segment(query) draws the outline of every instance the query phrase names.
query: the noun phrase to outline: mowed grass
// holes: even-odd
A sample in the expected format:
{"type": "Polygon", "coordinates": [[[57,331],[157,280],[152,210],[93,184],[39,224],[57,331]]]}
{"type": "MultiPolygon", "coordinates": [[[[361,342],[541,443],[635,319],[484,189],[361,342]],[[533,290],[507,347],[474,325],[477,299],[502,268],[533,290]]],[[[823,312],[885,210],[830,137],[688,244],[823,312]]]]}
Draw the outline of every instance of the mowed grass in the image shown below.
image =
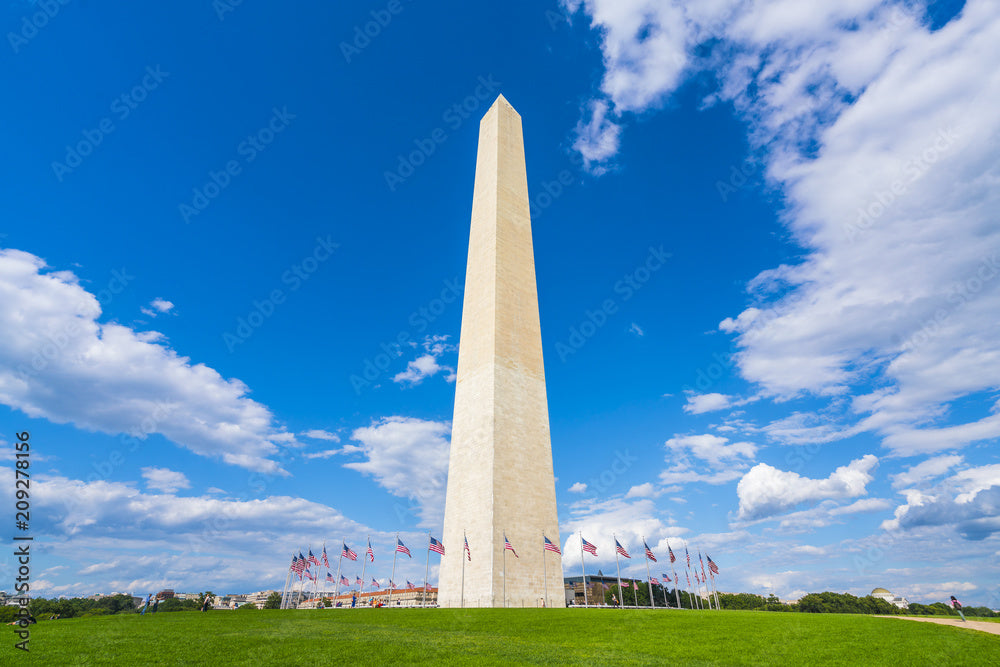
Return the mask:
{"type": "Polygon", "coordinates": [[[183,612],[82,618],[46,621],[31,627],[30,655],[13,649],[13,627],[0,648],[0,664],[79,665],[283,665],[421,663],[516,664],[615,664],[830,665],[1000,665],[1000,636],[934,624],[852,615],[723,611],[685,611],[488,609],[458,610],[357,609],[337,610],[231,612],[183,612]]]}

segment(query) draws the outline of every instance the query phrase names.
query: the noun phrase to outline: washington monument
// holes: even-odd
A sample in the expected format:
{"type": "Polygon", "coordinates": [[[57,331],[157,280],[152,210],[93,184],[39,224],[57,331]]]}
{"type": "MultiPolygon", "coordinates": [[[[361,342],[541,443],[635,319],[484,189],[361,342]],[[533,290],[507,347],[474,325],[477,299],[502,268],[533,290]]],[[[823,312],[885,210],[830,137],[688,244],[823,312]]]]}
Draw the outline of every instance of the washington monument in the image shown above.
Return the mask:
{"type": "Polygon", "coordinates": [[[449,554],[441,563],[439,598],[440,606],[511,607],[565,606],[561,558],[555,553],[542,551],[543,534],[558,545],[558,525],[521,118],[502,95],[481,119],[474,189],[443,535],[449,554]],[[518,554],[505,550],[504,535],[518,554]],[[471,561],[463,552],[467,537],[471,561]]]}

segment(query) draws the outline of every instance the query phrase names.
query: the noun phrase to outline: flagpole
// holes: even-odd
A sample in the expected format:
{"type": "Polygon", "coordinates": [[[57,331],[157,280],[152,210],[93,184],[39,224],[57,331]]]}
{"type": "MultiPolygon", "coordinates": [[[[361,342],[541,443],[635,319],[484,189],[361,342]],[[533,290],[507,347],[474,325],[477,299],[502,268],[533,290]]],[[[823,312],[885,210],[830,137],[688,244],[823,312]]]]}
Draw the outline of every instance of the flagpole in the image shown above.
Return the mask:
{"type": "Polygon", "coordinates": [[[505,528],[504,531],[504,539],[505,541],[503,547],[503,576],[504,580],[503,589],[503,605],[505,609],[507,607],[506,588],[506,543],[505,528]]]}
{"type": "MultiPolygon", "coordinates": [[[[314,579],[314,597],[318,599],[319,598],[318,593],[318,573],[317,571],[317,575],[314,579]]],[[[311,544],[310,546],[310,553],[311,551],[311,544]]],[[[324,549],[325,547],[325,541],[324,543],[324,549]]],[[[319,569],[319,566],[317,566],[317,569],[319,569]]]]}
{"type": "Polygon", "coordinates": [[[429,564],[430,542],[431,535],[429,530],[428,537],[427,558],[425,566],[425,576],[422,606],[426,607],[427,593],[427,584],[429,569],[429,564]]]}
{"type": "Polygon", "coordinates": [[[337,598],[339,598],[339,591],[342,561],[344,549],[343,548],[346,543],[346,539],[342,537],[342,547],[338,561],[338,571],[337,578],[335,586],[335,594],[334,605],[338,604],[337,603],[337,598]]]}
{"type": "Polygon", "coordinates": [[[547,607],[547,581],[545,548],[544,547],[544,541],[545,537],[543,531],[543,573],[544,591],[543,608],[547,607]]]}
{"type": "Polygon", "coordinates": [[[460,600],[460,604],[461,608],[464,608],[464,576],[465,564],[467,556],[465,549],[465,545],[467,544],[467,536],[465,530],[463,530],[463,552],[461,557],[462,567],[461,587],[460,600]]]}
{"type": "Polygon", "coordinates": [[[397,544],[393,546],[395,546],[393,553],[394,554],[393,559],[392,573],[390,578],[389,587],[388,605],[391,609],[391,603],[392,591],[395,584],[394,579],[394,573],[396,561],[396,556],[398,552],[399,539],[398,536],[398,530],[396,534],[396,538],[397,544]]]}
{"type": "Polygon", "coordinates": [[[714,574],[710,568],[710,575],[712,586],[714,593],[716,601],[716,608],[718,611],[721,607],[716,586],[714,579],[714,574]]]}
{"type": "MultiPolygon", "coordinates": [[[[647,555],[646,559],[647,575],[647,582],[649,590],[649,595],[652,608],[656,609],[655,608],[655,598],[654,598],[652,586],[650,578],[649,563],[649,559],[647,555]]],[[[644,548],[648,549],[648,545],[646,543],[643,535],[643,540],[644,548]]]]}
{"type": "MultiPolygon", "coordinates": [[[[285,607],[286,596],[291,579],[292,569],[290,564],[287,572],[285,586],[284,584],[282,595],[282,601],[280,607],[282,609],[286,608],[285,607]]],[[[293,557],[294,560],[294,554],[293,557]]]]}
{"type": "MultiPolygon", "coordinates": [[[[359,601],[366,581],[365,577],[366,567],[368,560],[368,555],[367,550],[363,556],[363,569],[361,578],[362,582],[359,593],[359,601]]],[[[367,545],[370,546],[370,533],[367,538],[367,545]]]]}
{"type": "Polygon", "coordinates": [[[618,589],[618,593],[622,596],[621,604],[621,608],[625,609],[624,608],[624,597],[622,589],[620,573],[620,563],[618,549],[618,544],[616,534],[613,533],[613,539],[615,542],[616,564],[617,574],[618,589]]]}
{"type": "Polygon", "coordinates": [[[585,567],[583,545],[582,531],[579,533],[581,541],[580,543],[581,557],[581,563],[582,579],[583,589],[585,600],[585,607],[589,606],[587,595],[585,567]]]}
{"type": "Polygon", "coordinates": [[[674,559],[672,550],[669,546],[669,540],[667,540],[668,552],[670,559],[671,569],[673,576],[675,587],[675,599],[678,610],[682,607],[679,599],[679,581],[677,578],[676,571],[674,565],[674,559]]]}

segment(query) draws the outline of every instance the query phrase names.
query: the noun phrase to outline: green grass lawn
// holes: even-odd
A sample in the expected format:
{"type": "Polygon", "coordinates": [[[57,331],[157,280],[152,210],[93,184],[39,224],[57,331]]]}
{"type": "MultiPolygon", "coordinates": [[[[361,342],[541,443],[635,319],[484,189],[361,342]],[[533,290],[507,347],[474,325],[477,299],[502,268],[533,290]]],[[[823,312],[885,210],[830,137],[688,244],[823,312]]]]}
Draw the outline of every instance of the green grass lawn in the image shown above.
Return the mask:
{"type": "Polygon", "coordinates": [[[281,611],[135,614],[43,621],[31,628],[30,655],[13,649],[16,638],[10,626],[0,651],[0,664],[79,665],[157,665],[161,664],[278,665],[384,664],[394,660],[402,664],[438,662],[488,664],[647,664],[806,665],[973,665],[1000,664],[1000,636],[934,624],[853,615],[725,611],[541,610],[446,610],[362,609],[338,610],[281,611]]]}

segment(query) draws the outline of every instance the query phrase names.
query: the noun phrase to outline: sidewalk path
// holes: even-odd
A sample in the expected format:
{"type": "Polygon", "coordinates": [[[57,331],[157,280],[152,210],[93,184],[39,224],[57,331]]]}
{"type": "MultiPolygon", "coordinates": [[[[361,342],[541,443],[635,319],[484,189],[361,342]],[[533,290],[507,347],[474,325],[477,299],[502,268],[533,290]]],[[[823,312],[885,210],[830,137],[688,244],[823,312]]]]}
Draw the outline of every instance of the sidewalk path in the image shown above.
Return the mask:
{"type": "Polygon", "coordinates": [[[964,622],[959,618],[952,619],[948,618],[918,617],[902,616],[878,616],[882,618],[896,618],[901,619],[935,623],[977,630],[989,633],[1000,635],[1000,623],[984,621],[972,621],[964,622]]]}

